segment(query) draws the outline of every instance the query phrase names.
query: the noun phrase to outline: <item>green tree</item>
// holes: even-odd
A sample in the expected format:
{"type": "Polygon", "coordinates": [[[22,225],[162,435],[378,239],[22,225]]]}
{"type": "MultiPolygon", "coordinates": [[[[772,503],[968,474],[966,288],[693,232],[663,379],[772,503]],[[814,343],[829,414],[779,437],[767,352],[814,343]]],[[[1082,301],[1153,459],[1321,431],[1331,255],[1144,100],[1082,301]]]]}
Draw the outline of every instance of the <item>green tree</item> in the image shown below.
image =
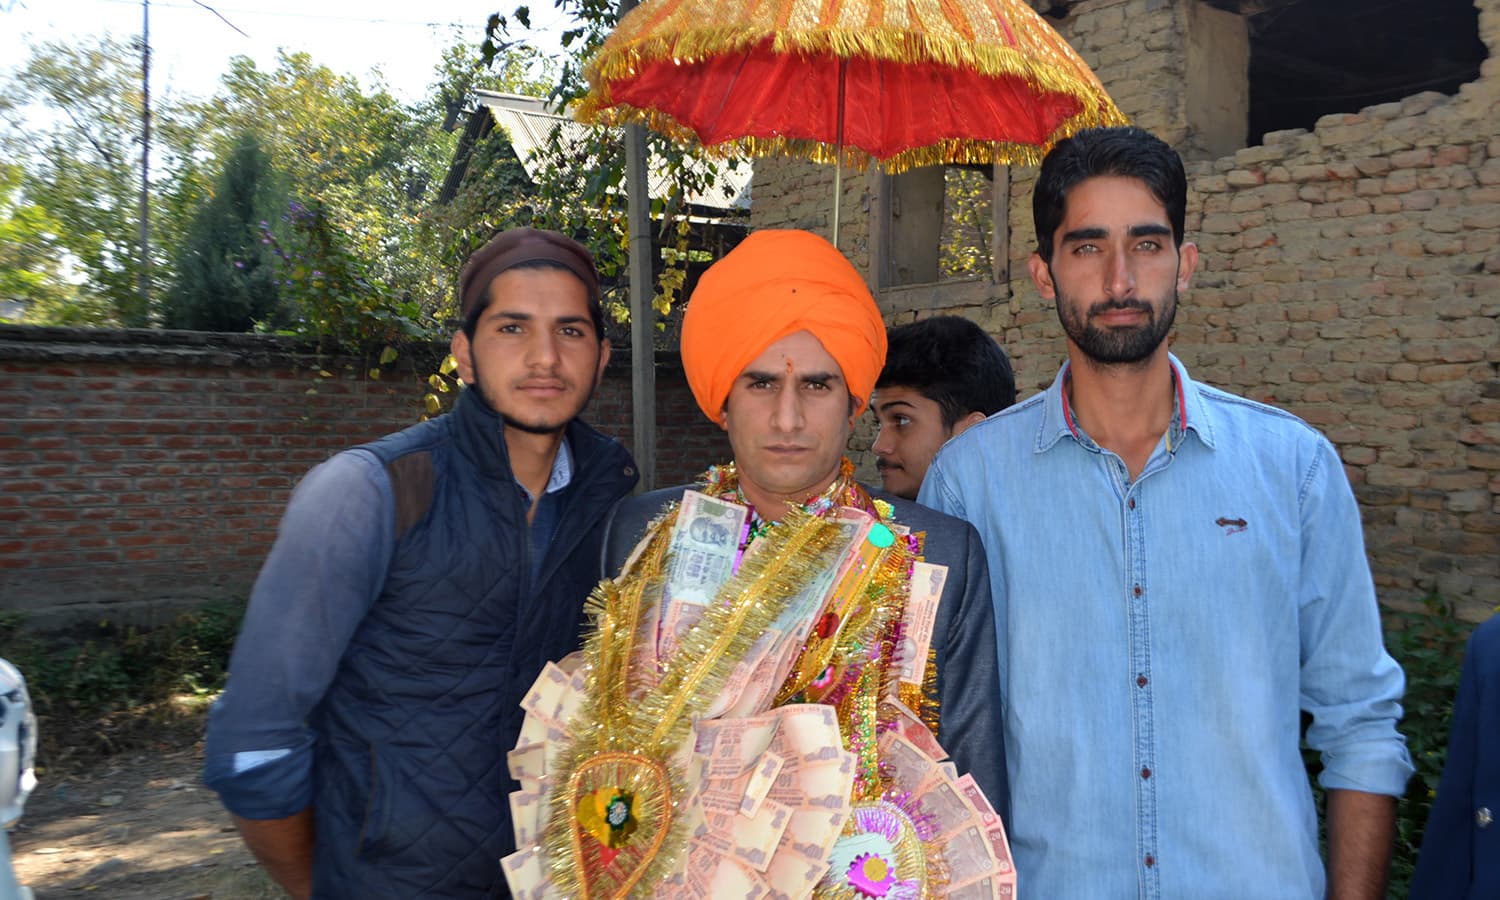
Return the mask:
{"type": "Polygon", "coordinates": [[[244,135],[230,154],[213,196],[201,207],[176,258],[176,278],[163,300],[162,319],[166,327],[213,331],[245,331],[274,319],[278,304],[276,270],[266,238],[267,220],[279,214],[280,194],[269,159],[253,136],[244,135]]]}
{"type": "Polygon", "coordinates": [[[394,358],[388,348],[395,341],[436,337],[432,324],[410,293],[382,278],[368,259],[349,250],[346,235],[336,228],[319,204],[289,203],[284,237],[277,238],[268,227],[262,230],[274,252],[291,321],[288,331],[323,343],[366,352],[383,347],[382,364],[394,358]]]}
{"type": "MultiPolygon", "coordinates": [[[[525,201],[536,191],[504,133],[494,131],[472,148],[464,179],[456,195],[445,203],[436,203],[435,190],[427,193],[417,219],[417,242],[430,274],[426,308],[439,321],[452,315],[452,295],[458,272],[466,258],[496,232],[511,225],[532,223],[535,219],[525,201]]],[[[423,164],[433,176],[433,187],[441,183],[454,160],[458,136],[476,105],[476,89],[543,98],[553,89],[558,71],[557,64],[529,46],[510,47],[495,55],[488,64],[474,45],[456,42],[444,52],[426,97],[413,107],[414,119],[426,133],[412,145],[427,148],[423,164]]]]}
{"type": "Polygon", "coordinates": [[[993,173],[987,165],[949,165],[944,167],[943,223],[940,241],[939,260],[939,277],[945,279],[992,275],[993,263],[991,248],[994,226],[993,193],[993,173]]]}
{"type": "MultiPolygon", "coordinates": [[[[54,242],[79,274],[79,297],[90,307],[107,306],[114,321],[131,327],[151,324],[151,311],[139,293],[138,279],[144,259],[138,239],[142,102],[137,65],[130,47],[107,38],[92,44],[47,43],[34,48],[31,56],[0,88],[0,154],[23,168],[19,191],[20,202],[44,210],[58,225],[54,242]]],[[[164,107],[156,114],[169,119],[172,113],[164,107]]]]}
{"type": "MultiPolygon", "coordinates": [[[[406,108],[381,86],[367,91],[356,79],[336,73],[302,53],[282,54],[274,71],[261,70],[248,58],[233,59],[218,95],[193,107],[194,119],[201,123],[206,156],[222,156],[231,130],[253,128],[261,135],[263,148],[285,175],[288,195],[314,217],[320,237],[312,238],[310,221],[290,207],[282,211],[288,229],[297,218],[304,226],[300,245],[288,232],[283,250],[308,272],[349,271],[356,259],[360,275],[349,284],[381,285],[381,293],[395,303],[428,306],[451,289],[439,276],[418,234],[420,217],[451,156],[454,137],[441,129],[445,109],[433,98],[406,108]]],[[[299,291],[312,289],[312,280],[299,277],[295,265],[287,274],[299,291]]],[[[319,315],[300,319],[299,328],[343,319],[319,315]]]]}
{"type": "MultiPolygon", "coordinates": [[[[481,153],[476,178],[461,201],[434,213],[431,202],[453,158],[460,117],[469,111],[475,88],[540,95],[567,77],[533,49],[515,44],[485,58],[475,46],[454,42],[434,68],[434,82],[423,101],[402,106],[378,82],[372,89],[316,63],[306,54],[283,54],[269,71],[244,58],[233,60],[218,92],[207,99],[157,105],[152,202],[153,274],[172,291],[155,290],[157,309],[141,306],[135,285],[141,248],[135,246],[139,153],[132,148],[141,110],[132,49],[104,41],[97,48],[42,47],[10,83],[0,85],[1,140],[24,170],[17,203],[36,207],[56,222],[57,255],[76,285],[54,278],[58,287],[103,300],[108,315],[90,320],[135,326],[160,322],[198,327],[271,327],[346,342],[431,330],[451,304],[453,280],[466,254],[500,227],[529,223],[589,236],[607,275],[621,267],[625,239],[617,137],[603,129],[559,136],[535,183],[501,144],[481,153]],[[234,205],[223,189],[241,135],[254,132],[286,189],[279,209],[257,209],[270,226],[259,235],[268,242],[286,319],[272,315],[259,281],[259,257],[231,252],[244,242],[244,209],[234,229],[224,223],[234,205]],[[195,310],[188,284],[223,316],[195,310]],[[37,106],[52,114],[50,128],[33,129],[37,106]],[[226,273],[222,265],[238,261],[247,268],[226,273]]],[[[674,197],[656,203],[669,253],[684,239],[672,215],[682,204],[674,197]]],[[[681,265],[665,278],[661,298],[671,300],[681,265]]]]}
{"type": "Polygon", "coordinates": [[[265,152],[277,163],[297,192],[317,196],[329,191],[360,190],[396,170],[404,152],[398,141],[407,118],[400,104],[383,87],[367,93],[358,80],[315,63],[308,54],[280,52],[275,70],[260,70],[248,56],[231,58],[219,92],[208,100],[189,104],[189,108],[207,128],[209,149],[219,158],[227,157],[243,133],[256,133],[265,152]]]}
{"type": "MultiPolygon", "coordinates": [[[[531,188],[491,216],[495,224],[531,224],[567,232],[588,243],[605,278],[626,273],[629,248],[624,174],[625,156],[621,133],[615,129],[593,126],[556,131],[543,149],[531,188]]],[[[668,313],[683,289],[690,257],[688,196],[706,194],[722,171],[746,164],[737,160],[711,160],[690,152],[667,137],[647,130],[646,141],[655,193],[649,214],[655,225],[656,256],[653,307],[662,316],[668,313]]],[[[617,20],[618,3],[610,0],[553,0],[553,6],[573,23],[560,35],[565,54],[558,64],[557,82],[549,98],[559,110],[583,96],[589,88],[582,74],[585,63],[603,43],[617,20]]],[[[525,4],[489,17],[482,52],[486,60],[504,62],[525,42],[515,34],[530,28],[530,6],[525,4]]],[[[607,302],[616,321],[627,322],[629,314],[623,295],[617,292],[607,302]]]]}
{"type": "Polygon", "coordinates": [[[18,301],[26,305],[24,321],[31,323],[72,325],[102,325],[111,322],[112,309],[94,297],[83,297],[64,271],[56,236],[62,231],[61,223],[40,206],[21,199],[23,171],[19,165],[0,162],[0,300],[18,301]]]}

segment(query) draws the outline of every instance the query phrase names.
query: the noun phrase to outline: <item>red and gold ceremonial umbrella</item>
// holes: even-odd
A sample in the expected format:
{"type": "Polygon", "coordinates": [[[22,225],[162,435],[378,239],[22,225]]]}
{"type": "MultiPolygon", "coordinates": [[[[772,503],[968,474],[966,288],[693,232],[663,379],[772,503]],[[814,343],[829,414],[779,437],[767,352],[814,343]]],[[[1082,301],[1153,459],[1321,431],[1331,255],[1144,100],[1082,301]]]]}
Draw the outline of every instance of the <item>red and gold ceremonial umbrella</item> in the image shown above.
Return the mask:
{"type": "Polygon", "coordinates": [[[1083,128],[1126,121],[1080,56],[1023,0],[648,0],[625,16],[586,69],[592,88],[579,107],[579,118],[613,125],[634,121],[719,155],[788,155],[861,168],[874,159],[888,172],[944,163],[1036,163],[1055,142],[1083,128]]]}

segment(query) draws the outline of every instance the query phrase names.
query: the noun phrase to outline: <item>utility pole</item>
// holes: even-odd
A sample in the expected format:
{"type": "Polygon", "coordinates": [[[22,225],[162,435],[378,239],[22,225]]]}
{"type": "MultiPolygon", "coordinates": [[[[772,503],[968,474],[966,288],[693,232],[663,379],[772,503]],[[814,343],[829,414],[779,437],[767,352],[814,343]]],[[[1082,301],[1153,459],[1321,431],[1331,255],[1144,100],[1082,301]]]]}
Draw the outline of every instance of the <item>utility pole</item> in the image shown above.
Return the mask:
{"type": "MultiPolygon", "coordinates": [[[[627,206],[629,239],[628,271],[631,329],[633,452],[640,475],[638,489],[643,492],[654,490],[656,483],[656,430],[654,326],[653,246],[651,241],[644,127],[637,124],[625,125],[627,206]]],[[[637,0],[620,0],[619,14],[622,19],[636,4],[637,0]]]]}
{"type": "Polygon", "coordinates": [[[138,324],[145,326],[150,310],[150,281],[151,273],[149,214],[149,160],[151,141],[150,69],[149,0],[143,0],[142,63],[142,120],[143,124],[141,166],[141,181],[139,205],[139,226],[138,241],[140,256],[138,272],[138,290],[141,306],[141,320],[138,324]]]}

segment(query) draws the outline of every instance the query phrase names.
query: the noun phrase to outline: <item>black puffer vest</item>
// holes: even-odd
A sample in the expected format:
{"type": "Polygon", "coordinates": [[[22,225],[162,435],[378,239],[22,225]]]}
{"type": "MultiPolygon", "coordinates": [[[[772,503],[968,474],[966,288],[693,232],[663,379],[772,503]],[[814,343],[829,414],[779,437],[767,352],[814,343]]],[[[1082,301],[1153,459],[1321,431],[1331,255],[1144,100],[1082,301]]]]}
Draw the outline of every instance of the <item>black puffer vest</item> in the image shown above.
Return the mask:
{"type": "Polygon", "coordinates": [[[560,519],[536,586],[527,591],[530,567],[525,502],[512,477],[499,418],[473,391],[464,391],[454,412],[365,446],[385,464],[397,496],[398,535],[384,590],[353,636],[332,686],[311,718],[317,732],[315,814],[318,835],[340,837],[316,843],[315,898],[478,898],[507,895],[498,861],[513,850],[508,796],[516,787],[505,766],[524,717],[518,704],[544,665],[578,648],[584,599],[597,581],[603,522],[637,480],[633,461],[621,445],[577,421],[567,427],[573,468],[560,519]]]}

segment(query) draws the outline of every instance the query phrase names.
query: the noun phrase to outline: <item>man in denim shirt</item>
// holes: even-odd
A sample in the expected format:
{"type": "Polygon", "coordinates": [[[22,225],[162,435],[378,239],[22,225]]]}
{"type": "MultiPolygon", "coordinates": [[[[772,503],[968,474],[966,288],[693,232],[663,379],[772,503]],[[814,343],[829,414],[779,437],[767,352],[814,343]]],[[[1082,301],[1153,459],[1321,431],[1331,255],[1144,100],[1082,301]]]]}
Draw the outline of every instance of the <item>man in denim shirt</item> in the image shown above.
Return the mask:
{"type": "Polygon", "coordinates": [[[1381,898],[1384,892],[1398,796],[1413,768],[1398,731],[1403,674],[1385,651],[1356,503],[1335,450],[1321,434],[1288,413],[1196,383],[1166,345],[1180,291],[1187,288],[1199,254],[1183,237],[1187,185],[1181,161],[1169,146],[1138,128],[1089,130],[1058,144],[1042,165],[1033,204],[1039,246],[1029,270],[1042,298],[1054,301],[1067,338],[1068,360],[1049,389],[973,427],[939,451],[918,500],[974,523],[985,541],[995,602],[1016,866],[1023,892],[1050,900],[1073,898],[1381,898]],[[1323,755],[1322,785],[1328,789],[1328,868],[1321,862],[1315,807],[1299,750],[1301,712],[1312,717],[1305,740],[1323,755]]]}
{"type": "Polygon", "coordinates": [[[335,456],[310,472],[296,488],[255,587],[231,663],[227,689],[210,714],[204,780],[219,793],[257,860],[296,898],[474,898],[506,895],[498,860],[513,850],[506,753],[516,742],[523,716],[519,703],[547,661],[575,650],[608,513],[637,480],[625,448],[577,420],[602,377],[608,358],[596,269],[586,248],[556,232],[513,228],[472,255],[458,279],[463,327],[451,344],[465,388],[451,413],[335,456]]]}

